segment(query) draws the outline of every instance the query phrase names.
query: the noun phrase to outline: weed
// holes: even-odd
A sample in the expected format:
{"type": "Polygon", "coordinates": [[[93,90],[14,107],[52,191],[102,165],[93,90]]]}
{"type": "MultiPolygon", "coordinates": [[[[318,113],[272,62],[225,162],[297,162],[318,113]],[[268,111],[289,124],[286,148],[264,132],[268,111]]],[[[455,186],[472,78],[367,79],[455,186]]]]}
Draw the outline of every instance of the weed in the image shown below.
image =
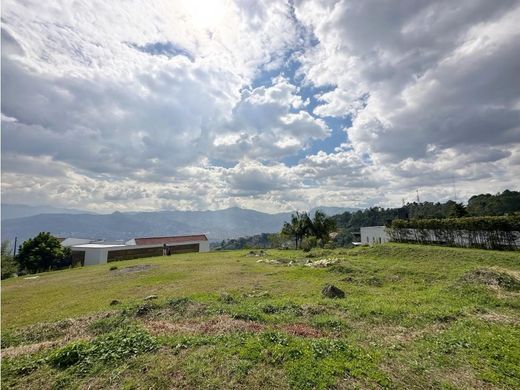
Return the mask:
{"type": "Polygon", "coordinates": [[[168,303],[169,307],[175,311],[180,313],[184,312],[191,303],[191,299],[184,297],[177,297],[179,298],[174,298],[168,301],[168,303]]]}
{"type": "Polygon", "coordinates": [[[135,328],[129,327],[116,330],[116,331],[97,338],[92,341],[79,341],[73,342],[57,350],[50,354],[47,360],[51,366],[62,369],[75,365],[80,365],[84,370],[95,364],[102,363],[108,363],[117,361],[157,349],[159,345],[156,339],[140,328],[135,328]]]}
{"type": "Polygon", "coordinates": [[[221,294],[219,298],[220,301],[227,304],[231,304],[236,303],[236,299],[233,296],[228,293],[225,292],[221,294]]]}
{"type": "Polygon", "coordinates": [[[112,332],[117,329],[121,328],[126,327],[131,323],[129,319],[123,315],[115,315],[104,318],[101,318],[94,321],[88,325],[88,329],[91,333],[95,335],[99,335],[112,332]]]}

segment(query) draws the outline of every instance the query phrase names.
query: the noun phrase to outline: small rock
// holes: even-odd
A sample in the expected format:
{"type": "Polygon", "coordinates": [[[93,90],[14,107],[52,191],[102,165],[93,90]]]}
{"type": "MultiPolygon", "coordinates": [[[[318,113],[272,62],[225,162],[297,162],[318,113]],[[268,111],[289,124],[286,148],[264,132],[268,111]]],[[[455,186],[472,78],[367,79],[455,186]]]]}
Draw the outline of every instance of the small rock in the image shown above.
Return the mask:
{"type": "Polygon", "coordinates": [[[118,300],[113,300],[110,302],[110,306],[113,306],[121,304],[122,303],[118,300]]]}
{"type": "Polygon", "coordinates": [[[345,292],[333,285],[331,285],[327,284],[322,290],[322,292],[323,296],[331,298],[344,298],[345,296],[345,292]]]}
{"type": "Polygon", "coordinates": [[[150,295],[145,298],[143,299],[146,301],[157,299],[159,297],[156,295],[150,295]]]}

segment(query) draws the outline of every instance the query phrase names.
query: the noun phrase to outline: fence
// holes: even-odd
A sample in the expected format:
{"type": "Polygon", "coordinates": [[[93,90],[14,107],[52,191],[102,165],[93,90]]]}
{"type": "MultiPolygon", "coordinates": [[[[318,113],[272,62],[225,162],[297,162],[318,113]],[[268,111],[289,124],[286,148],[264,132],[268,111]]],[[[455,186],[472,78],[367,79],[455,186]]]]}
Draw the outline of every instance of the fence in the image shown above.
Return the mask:
{"type": "Polygon", "coordinates": [[[491,249],[503,249],[514,250],[520,248],[520,216],[483,217],[473,217],[438,219],[394,220],[387,229],[391,241],[400,242],[413,242],[425,244],[434,244],[491,249]]]}

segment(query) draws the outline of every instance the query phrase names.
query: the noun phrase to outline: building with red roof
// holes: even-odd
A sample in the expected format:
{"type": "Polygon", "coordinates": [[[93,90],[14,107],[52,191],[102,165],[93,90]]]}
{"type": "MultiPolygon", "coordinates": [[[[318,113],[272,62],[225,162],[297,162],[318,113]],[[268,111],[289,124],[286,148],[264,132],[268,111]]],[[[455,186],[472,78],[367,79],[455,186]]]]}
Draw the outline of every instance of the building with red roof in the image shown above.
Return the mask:
{"type": "Polygon", "coordinates": [[[90,240],[83,240],[78,243],[79,239],[67,239],[63,241],[62,245],[70,248],[72,252],[74,261],[86,266],[90,265],[105,264],[109,262],[115,261],[175,254],[193,252],[209,252],[209,242],[205,234],[196,234],[196,235],[145,237],[134,238],[125,242],[109,242],[90,240]]]}

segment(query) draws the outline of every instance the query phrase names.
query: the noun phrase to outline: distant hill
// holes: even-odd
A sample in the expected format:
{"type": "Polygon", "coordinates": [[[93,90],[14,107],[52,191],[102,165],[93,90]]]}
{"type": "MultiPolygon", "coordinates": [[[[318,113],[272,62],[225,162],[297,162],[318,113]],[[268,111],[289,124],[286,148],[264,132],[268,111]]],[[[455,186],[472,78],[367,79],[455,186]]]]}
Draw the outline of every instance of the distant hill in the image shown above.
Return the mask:
{"type": "MultiPolygon", "coordinates": [[[[146,212],[115,212],[111,214],[94,214],[68,209],[64,212],[49,213],[55,208],[28,208],[28,206],[12,207],[17,205],[3,205],[11,217],[16,212],[23,214],[44,210],[47,212],[36,215],[27,215],[17,218],[2,218],[2,239],[12,240],[17,236],[20,243],[42,231],[48,231],[59,237],[72,237],[113,240],[122,239],[127,239],[139,236],[170,235],[200,233],[205,233],[211,241],[219,241],[225,239],[280,231],[284,222],[289,220],[291,212],[271,214],[237,207],[213,211],[168,211],[146,212]]],[[[339,213],[353,209],[332,207],[318,207],[329,215],[339,213]]],[[[312,216],[317,208],[316,208],[310,211],[312,216]]]]}
{"type": "Polygon", "coordinates": [[[198,233],[206,233],[210,240],[219,240],[246,235],[252,235],[264,232],[274,232],[279,231],[284,221],[290,217],[290,213],[269,214],[256,211],[236,208],[214,211],[167,211],[122,213],[118,212],[103,215],[89,214],[72,214],[66,213],[42,214],[2,220],[2,240],[12,240],[17,237],[19,242],[34,236],[41,231],[48,231],[59,237],[100,238],[111,240],[132,238],[138,236],[170,235],[198,233]]]}
{"type": "Polygon", "coordinates": [[[32,206],[20,204],[9,204],[1,203],[1,220],[7,219],[27,217],[42,214],[53,214],[57,213],[72,214],[80,214],[91,213],[86,211],[74,209],[58,208],[50,206],[32,206]]]}

